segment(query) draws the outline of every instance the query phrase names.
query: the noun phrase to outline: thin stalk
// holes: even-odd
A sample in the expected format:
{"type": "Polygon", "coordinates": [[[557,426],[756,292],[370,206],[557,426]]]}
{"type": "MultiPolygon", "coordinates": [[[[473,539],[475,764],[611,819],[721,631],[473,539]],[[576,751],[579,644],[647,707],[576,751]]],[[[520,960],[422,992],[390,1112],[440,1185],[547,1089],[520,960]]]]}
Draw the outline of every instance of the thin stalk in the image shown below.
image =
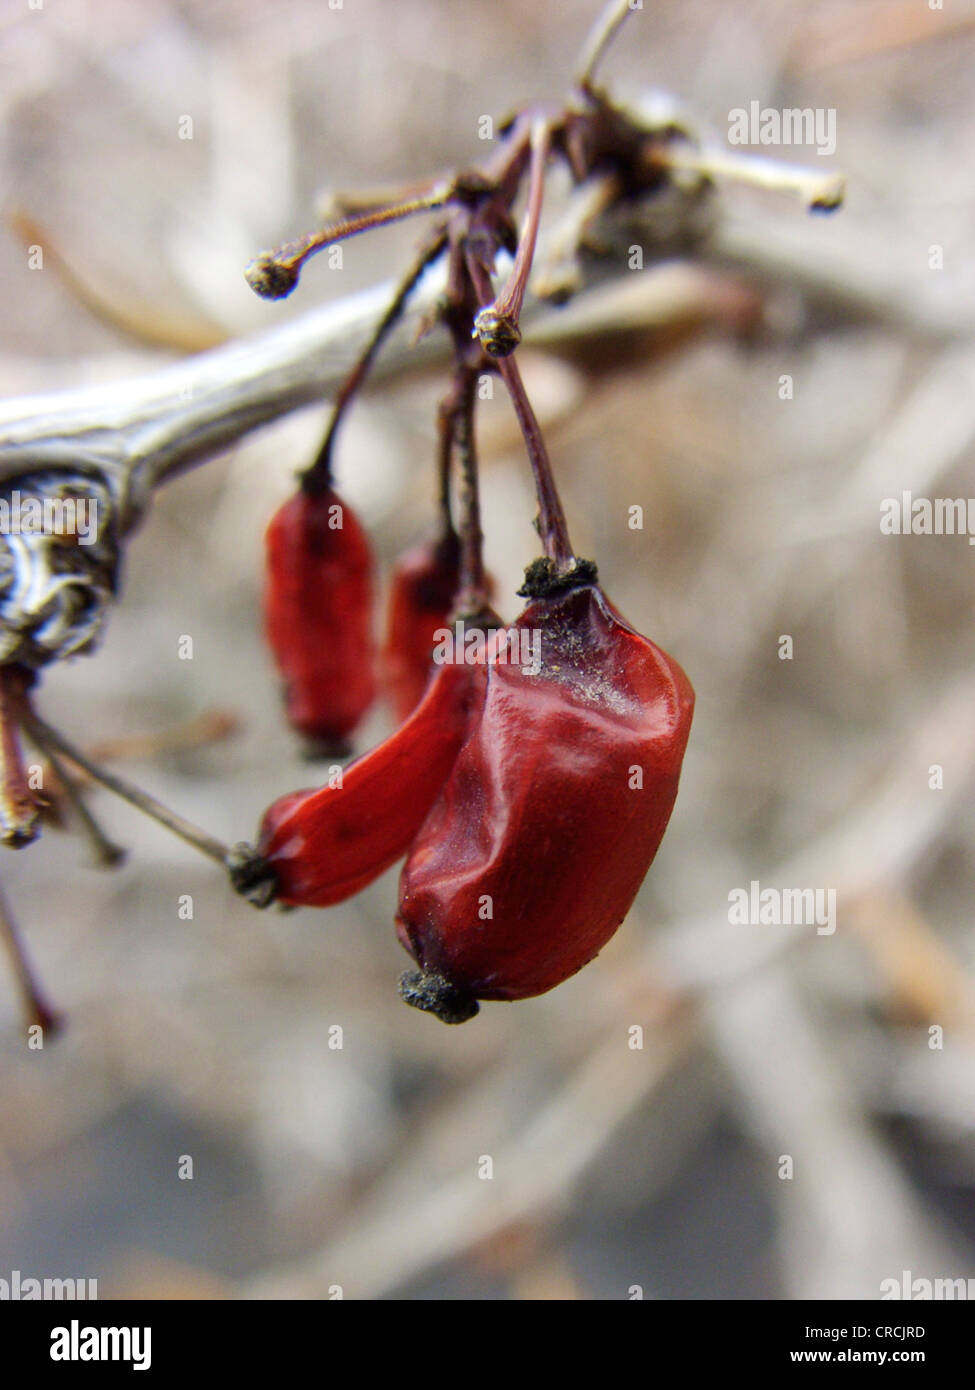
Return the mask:
{"type": "Polygon", "coordinates": [[[437,414],[438,443],[437,456],[438,506],[440,514],[443,541],[448,542],[455,533],[455,529],[452,516],[452,485],[451,480],[455,438],[453,413],[451,405],[452,393],[441,402],[437,414]]]}
{"type": "Polygon", "coordinates": [[[474,326],[482,347],[493,356],[509,355],[521,340],[519,322],[529,277],[535,253],[544,195],[545,173],[550,148],[551,130],[547,120],[540,118],[532,123],[528,202],[526,215],[514,262],[507,282],[493,303],[481,309],[475,319],[474,326]]]}
{"type": "Polygon", "coordinates": [[[306,493],[321,492],[330,485],[332,476],[332,453],[337,432],[347,410],[363,383],[383,343],[402,316],[410,296],[429,266],[440,256],[446,245],[446,230],[439,225],[422,246],[396,289],[384,314],[353,368],[337,392],[325,435],[315,460],[301,476],[302,486],[306,493]]]}
{"type": "Polygon", "coordinates": [[[23,726],[35,743],[53,760],[52,754],[59,753],[113,793],[159,823],[207,856],[226,867],[230,850],[228,846],[168,808],[152,796],[116,774],[101,767],[32,710],[26,710],[22,718],[23,726]]]}
{"type": "Polygon", "coordinates": [[[4,895],[0,890],[0,937],[10,957],[23,1007],[27,1018],[28,1026],[38,1025],[46,1032],[54,1034],[59,1030],[61,1019],[55,1010],[47,1003],[30,962],[23,940],[4,895]]]}
{"type": "Polygon", "coordinates": [[[569,537],[567,523],[539,423],[527,396],[519,368],[512,357],[499,360],[498,367],[509,392],[525,441],[535,482],[539,508],[538,529],[545,553],[555,564],[558,571],[562,572],[574,567],[575,554],[569,537]]]}
{"type": "Polygon", "coordinates": [[[60,757],[48,748],[44,754],[75,813],[91,846],[96,863],[101,867],[114,867],[124,862],[128,852],[109,838],[91,812],[75,779],[67,770],[60,757]]]}
{"type": "Polygon", "coordinates": [[[302,267],[309,258],[327,246],[374,228],[404,219],[417,213],[443,207],[453,194],[452,182],[443,182],[427,194],[387,207],[374,209],[329,225],[260,255],[245,268],[245,276],[252,289],[262,297],[275,299],[286,297],[295,287],[302,267]]]}
{"type": "Polygon", "coordinates": [[[622,182],[616,173],[593,174],[571,192],[565,212],[553,230],[541,261],[534,268],[532,285],[535,298],[561,304],[565,303],[582,288],[583,276],[580,254],[592,226],[622,195],[622,182]]]}
{"type": "Polygon", "coordinates": [[[504,143],[483,168],[485,178],[509,204],[514,201],[522,178],[524,161],[530,150],[532,128],[537,118],[529,109],[520,112],[514,117],[502,138],[504,143]]]}
{"type": "Polygon", "coordinates": [[[456,606],[459,613],[478,613],[488,605],[483,557],[483,533],[481,523],[478,464],[474,431],[477,374],[470,368],[458,369],[455,387],[455,407],[453,415],[453,429],[460,465],[462,515],[460,525],[461,549],[460,580],[456,606]]]}
{"type": "Polygon", "coordinates": [[[612,0],[597,19],[584,45],[577,85],[584,91],[591,94],[594,90],[593,81],[595,70],[609,45],[633,9],[628,0],[612,0]]]}
{"type": "Polygon", "coordinates": [[[443,175],[427,176],[410,182],[348,191],[335,189],[321,190],[315,195],[314,205],[317,218],[324,223],[334,223],[422,198],[445,181],[443,175]]]}
{"type": "Polygon", "coordinates": [[[810,211],[830,212],[839,208],[844,201],[846,184],[844,176],[832,171],[822,172],[808,167],[770,159],[746,152],[732,152],[710,147],[699,150],[687,145],[672,145],[660,156],[667,168],[691,171],[711,179],[720,178],[737,181],[775,192],[793,193],[799,196],[810,211]]]}
{"type": "MultiPolygon", "coordinates": [[[[525,442],[534,478],[539,509],[538,529],[546,556],[553,561],[558,572],[566,572],[574,567],[575,556],[569,536],[566,519],[539,424],[526,393],[519,369],[513,357],[509,356],[496,359],[496,366],[508,389],[525,442]]],[[[478,296],[482,302],[491,298],[491,284],[489,276],[477,256],[467,251],[467,265],[478,296]]]]}
{"type": "Polygon", "coordinates": [[[0,839],[7,847],[20,848],[34,841],[39,833],[37,800],[27,781],[19,735],[18,722],[24,699],[23,676],[17,667],[5,666],[0,669],[0,839]]]}

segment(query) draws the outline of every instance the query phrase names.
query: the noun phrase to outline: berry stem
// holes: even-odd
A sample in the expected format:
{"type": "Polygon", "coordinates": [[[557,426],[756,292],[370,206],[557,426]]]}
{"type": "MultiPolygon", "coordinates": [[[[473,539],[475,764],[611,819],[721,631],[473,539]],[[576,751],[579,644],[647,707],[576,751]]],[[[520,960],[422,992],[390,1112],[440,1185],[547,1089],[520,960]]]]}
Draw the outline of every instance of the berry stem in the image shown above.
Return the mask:
{"type": "Polygon", "coordinates": [[[120,865],[126,859],[127,851],[112,841],[106,834],[89,809],[75,777],[69,774],[60,757],[51,750],[46,750],[46,758],[67,799],[78,818],[91,846],[96,864],[100,867],[110,868],[120,865]]]}
{"type": "Polygon", "coordinates": [[[51,759],[59,753],[113,793],[156,821],[212,859],[226,866],[229,852],[229,847],[165,806],[155,798],[128,781],[100,766],[28,707],[22,717],[23,727],[40,749],[51,759]]]}
{"type": "Polygon", "coordinates": [[[39,833],[37,800],[28,784],[20,742],[18,724],[25,697],[25,675],[22,668],[12,665],[0,667],[0,839],[7,847],[20,848],[34,841],[39,833]]]}
{"type": "Polygon", "coordinates": [[[499,360],[498,367],[509,392],[525,441],[535,481],[539,507],[538,528],[546,556],[552,559],[560,573],[575,567],[575,555],[568,532],[567,523],[548,454],[537,418],[527,396],[519,368],[512,357],[499,360]]]}
{"type": "Polygon", "coordinates": [[[513,266],[505,286],[493,303],[482,308],[476,316],[474,324],[476,334],[485,350],[493,356],[504,356],[513,351],[521,339],[519,321],[536,247],[544,194],[545,171],[550,148],[551,132],[548,121],[540,117],[532,122],[528,202],[526,215],[513,266]]]}
{"type": "Polygon", "coordinates": [[[487,602],[479,492],[479,478],[474,427],[477,373],[469,368],[458,369],[455,386],[454,432],[460,465],[462,515],[460,527],[461,549],[460,583],[456,607],[461,614],[473,614],[485,609],[487,602]]]}
{"type": "Polygon", "coordinates": [[[427,194],[386,207],[372,209],[327,226],[258,256],[245,268],[245,276],[252,289],[262,297],[276,299],[288,296],[297,283],[301,269],[307,260],[325,247],[368,230],[400,220],[420,212],[441,208],[450,198],[454,189],[450,181],[438,184],[427,194]]]}
{"type": "Polygon", "coordinates": [[[459,528],[461,550],[459,583],[454,605],[455,616],[470,617],[482,614],[489,605],[483,559],[483,535],[480,516],[478,465],[474,433],[474,417],[478,371],[472,364],[458,363],[455,367],[452,386],[440,405],[438,414],[441,453],[440,458],[444,490],[445,526],[450,524],[446,487],[454,452],[459,458],[461,486],[461,516],[459,528]]]}
{"type": "Polygon", "coordinates": [[[397,287],[387,308],[365,348],[351,371],[337,392],[324,438],[315,460],[301,475],[301,484],[304,491],[311,495],[325,491],[332,482],[332,454],[336,435],[347,410],[363,383],[382,345],[403,314],[410,296],[427,269],[444,251],[447,239],[444,227],[440,224],[425,241],[397,287]]]}
{"type": "Polygon", "coordinates": [[[456,534],[452,516],[452,493],[451,470],[454,447],[453,423],[445,401],[440,404],[437,418],[438,440],[437,467],[438,499],[441,527],[441,540],[449,543],[452,537],[456,534]]]}
{"type": "MultiPolygon", "coordinates": [[[[535,482],[539,511],[537,526],[546,556],[553,561],[557,572],[561,574],[574,568],[575,558],[562,505],[539,423],[528,398],[519,369],[513,356],[496,358],[495,367],[505,381],[525,442],[535,482]]],[[[476,255],[468,251],[467,264],[472,281],[482,302],[491,298],[491,281],[483,265],[476,255]]]]}
{"type": "Polygon", "coordinates": [[[40,1026],[44,1032],[54,1034],[59,1030],[61,1019],[54,1009],[46,1002],[31,964],[21,935],[10,910],[5,896],[0,890],[0,937],[10,957],[28,1026],[40,1026]]]}

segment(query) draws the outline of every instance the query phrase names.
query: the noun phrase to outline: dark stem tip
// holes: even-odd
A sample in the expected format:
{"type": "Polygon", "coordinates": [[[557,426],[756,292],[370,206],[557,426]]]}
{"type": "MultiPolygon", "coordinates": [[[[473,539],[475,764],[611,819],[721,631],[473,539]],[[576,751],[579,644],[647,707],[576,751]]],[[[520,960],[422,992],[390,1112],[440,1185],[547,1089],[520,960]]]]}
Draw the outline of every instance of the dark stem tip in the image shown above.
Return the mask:
{"type": "Polygon", "coordinates": [[[484,350],[491,356],[496,358],[509,356],[521,342],[521,332],[516,322],[506,315],[498,312],[492,306],[481,310],[476,316],[474,322],[475,332],[484,350]]]}
{"type": "Polygon", "coordinates": [[[125,864],[129,856],[129,849],[107,841],[96,852],[94,862],[96,867],[102,869],[112,869],[120,867],[125,864]]]}
{"type": "Polygon", "coordinates": [[[598,580],[598,570],[594,561],[574,557],[568,568],[559,567],[551,558],[542,557],[530,563],[525,572],[525,580],[521,588],[517,591],[520,596],[530,598],[545,598],[570,591],[575,588],[595,584],[598,580]]]}
{"type": "Polygon", "coordinates": [[[245,269],[245,277],[251,289],[261,297],[269,299],[280,299],[288,296],[294,289],[299,277],[299,269],[276,261],[272,254],[266,253],[252,260],[245,269]]]}
{"type": "Polygon", "coordinates": [[[505,622],[495,611],[488,601],[472,597],[471,602],[459,603],[451,615],[450,622],[453,624],[462,622],[466,629],[479,629],[488,633],[505,627],[505,622]]]}
{"type": "Polygon", "coordinates": [[[404,972],[399,981],[399,995],[404,1002],[423,1011],[432,1013],[445,1024],[460,1024],[474,1017],[479,1011],[480,1006],[474,997],[436,972],[415,970],[404,972]]]}
{"type": "Polygon", "coordinates": [[[303,734],[301,739],[300,754],[304,762],[315,763],[325,761],[346,761],[355,749],[352,742],[343,735],[317,735],[303,734]]]}
{"type": "Polygon", "coordinates": [[[35,842],[41,834],[41,827],[37,821],[36,814],[28,821],[23,821],[5,826],[0,833],[0,842],[4,847],[12,849],[22,849],[35,842]]]}
{"type": "Polygon", "coordinates": [[[64,1031],[66,1024],[66,1018],[64,1014],[52,1008],[40,1000],[36,1000],[31,1015],[28,1020],[29,1026],[39,1026],[45,1038],[53,1039],[59,1037],[64,1031]]]}
{"type": "Polygon", "coordinates": [[[333,479],[331,460],[331,443],[332,437],[331,432],[327,437],[322,449],[316,459],[309,467],[298,474],[298,483],[303,494],[309,498],[319,498],[332,491],[333,479]]]}
{"type": "Polygon", "coordinates": [[[275,899],[278,889],[277,879],[273,868],[255,848],[246,842],[239,842],[228,851],[225,861],[231,884],[235,891],[256,907],[262,909],[268,907],[275,899]]]}

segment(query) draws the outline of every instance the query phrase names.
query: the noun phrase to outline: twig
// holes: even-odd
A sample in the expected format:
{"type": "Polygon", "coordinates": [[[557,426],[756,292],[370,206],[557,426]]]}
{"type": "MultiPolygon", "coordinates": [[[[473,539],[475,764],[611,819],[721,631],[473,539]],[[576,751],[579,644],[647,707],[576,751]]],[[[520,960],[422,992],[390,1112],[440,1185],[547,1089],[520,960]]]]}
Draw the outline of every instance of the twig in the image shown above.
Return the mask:
{"type": "MultiPolygon", "coordinates": [[[[395,289],[386,282],[370,290],[315,308],[288,322],[138,378],[60,393],[0,401],[0,483],[40,470],[90,472],[105,477],[115,494],[122,533],[137,525],[148,505],[154,488],[221,453],[251,431],[306,406],[319,403],[344,382],[350,365],[367,347],[395,289]]],[[[431,334],[415,345],[411,340],[416,325],[428,321],[445,285],[441,268],[434,268],[424,277],[375,371],[380,378],[445,360],[449,345],[445,334],[431,334]]],[[[587,266],[587,280],[592,284],[624,270],[621,258],[615,263],[587,266]]],[[[525,320],[556,319],[558,313],[530,301],[525,307],[525,320]]]]}
{"type": "MultiPolygon", "coordinates": [[[[560,574],[569,571],[575,562],[563,507],[556,488],[547,449],[535,414],[525,391],[520,371],[513,356],[502,356],[497,359],[497,367],[509,392],[530,460],[539,504],[538,528],[546,556],[552,560],[560,574]]],[[[468,268],[483,305],[492,300],[491,281],[476,255],[468,253],[468,268]]]]}
{"type": "Polygon", "coordinates": [[[22,671],[14,666],[0,667],[0,843],[11,848],[21,848],[33,842],[39,834],[39,807],[37,799],[29,785],[23,759],[18,723],[24,696],[22,671]]]}
{"type": "Polygon", "coordinates": [[[106,834],[90,811],[75,778],[69,774],[62,761],[49,747],[46,751],[47,759],[59,784],[76,814],[91,845],[96,864],[100,867],[115,867],[124,862],[128,851],[114,843],[106,834]]]}
{"type": "MultiPolygon", "coordinates": [[[[135,379],[53,394],[0,401],[0,483],[42,469],[102,473],[114,488],[123,532],[137,524],[158,485],[217,456],[249,432],[302,407],[319,403],[344,382],[350,363],[366,348],[395,288],[388,284],[315,308],[288,322],[135,379]]],[[[899,259],[869,242],[821,242],[807,230],[770,216],[724,218],[695,244],[702,259],[772,282],[797,286],[811,300],[855,318],[873,318],[942,339],[967,331],[972,306],[955,298],[912,292],[899,259]]],[[[410,339],[416,324],[427,321],[443,287],[443,274],[435,267],[417,287],[409,310],[375,369],[379,379],[442,361],[449,350],[444,334],[432,334],[413,347],[410,339]]],[[[598,227],[607,257],[583,259],[584,288],[630,278],[625,251],[637,239],[650,256],[665,233],[652,200],[623,227],[598,227]]],[[[536,327],[553,346],[589,337],[589,324],[564,319],[529,295],[521,318],[527,341],[536,327]]],[[[556,241],[541,244],[536,260],[544,268],[549,243],[564,255],[556,227],[556,241]]]]}
{"type": "Polygon", "coordinates": [[[37,1025],[52,1036],[57,1033],[61,1024],[61,1017],[46,1001],[41,991],[28,957],[19,931],[10,911],[4,894],[0,889],[0,937],[10,956],[29,1026],[37,1025]]]}
{"type": "Polygon", "coordinates": [[[635,9],[627,0],[611,0],[611,2],[597,19],[585,43],[579,69],[578,84],[583,91],[592,92],[595,71],[606,50],[628,16],[635,9]]]}
{"type": "Polygon", "coordinates": [[[21,713],[21,725],[52,762],[56,751],[82,769],[93,779],[208,857],[216,861],[226,870],[233,890],[257,908],[267,908],[276,898],[277,886],[274,871],[254,848],[244,841],[230,847],[177,813],[137,786],[102,767],[41,718],[29,707],[21,713]]]}
{"type": "Polygon", "coordinates": [[[845,195],[845,176],[832,171],[821,173],[802,165],[795,165],[745,152],[731,152],[711,146],[700,150],[687,146],[676,146],[667,150],[665,160],[668,167],[726,179],[777,192],[789,192],[798,195],[811,211],[832,211],[841,206],[845,195]]]}
{"type": "Polygon", "coordinates": [[[328,426],[317,456],[312,464],[302,475],[302,484],[306,492],[329,485],[332,475],[332,455],[337,432],[351,403],[355,398],[377,358],[381,348],[401,318],[412,295],[427,269],[440,255],[446,244],[446,231],[438,226],[424,241],[400,282],[386,310],[361,356],[341,386],[335,398],[328,426]]]}
{"type": "Polygon", "coordinates": [[[165,806],[155,798],[120,776],[101,767],[33,711],[23,714],[23,726],[30,736],[53,762],[56,753],[60,753],[71,762],[82,768],[90,777],[212,859],[226,867],[232,849],[165,806]]]}
{"type": "Polygon", "coordinates": [[[975,305],[971,294],[958,294],[957,285],[932,275],[921,285],[915,272],[916,252],[910,241],[900,242],[895,232],[883,238],[845,226],[841,236],[811,236],[807,225],[769,210],[764,219],[727,213],[715,224],[704,251],[705,259],[787,287],[827,311],[854,321],[872,321],[935,339],[970,335],[975,305]]]}
{"type": "Polygon", "coordinates": [[[388,207],[375,207],[284,244],[273,251],[264,252],[246,267],[245,276],[252,289],[263,297],[273,299],[285,298],[296,286],[301,270],[308,259],[326,247],[374,228],[407,218],[421,212],[441,208],[450,196],[452,185],[448,182],[441,182],[428,193],[388,207]]]}
{"type": "Polygon", "coordinates": [[[514,263],[508,281],[493,303],[485,304],[475,316],[474,327],[482,346],[493,356],[505,356],[512,352],[521,340],[519,321],[535,252],[542,207],[546,164],[550,143],[550,132],[546,122],[540,118],[532,124],[530,175],[527,212],[514,263]]]}

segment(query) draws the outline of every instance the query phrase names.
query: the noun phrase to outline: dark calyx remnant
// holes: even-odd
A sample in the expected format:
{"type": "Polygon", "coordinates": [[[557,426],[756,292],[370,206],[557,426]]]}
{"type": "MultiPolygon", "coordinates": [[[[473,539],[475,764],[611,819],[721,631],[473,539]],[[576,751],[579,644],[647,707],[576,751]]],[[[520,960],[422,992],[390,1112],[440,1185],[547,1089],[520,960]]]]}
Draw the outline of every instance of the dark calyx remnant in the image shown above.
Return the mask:
{"type": "Polygon", "coordinates": [[[264,909],[274,901],[278,890],[277,878],[273,869],[254,847],[245,842],[239,842],[228,851],[225,861],[232,886],[237,893],[256,907],[264,909]]]}
{"type": "Polygon", "coordinates": [[[417,970],[404,972],[399,981],[399,993],[404,1002],[421,1010],[432,1013],[446,1024],[460,1024],[474,1017],[479,1011],[479,1004],[475,998],[437,973],[417,970]]]}
{"type": "Polygon", "coordinates": [[[599,578],[595,561],[576,558],[570,568],[559,568],[552,559],[543,557],[532,562],[526,569],[524,583],[518,591],[519,595],[530,598],[545,598],[579,587],[595,584],[599,578]]]}

